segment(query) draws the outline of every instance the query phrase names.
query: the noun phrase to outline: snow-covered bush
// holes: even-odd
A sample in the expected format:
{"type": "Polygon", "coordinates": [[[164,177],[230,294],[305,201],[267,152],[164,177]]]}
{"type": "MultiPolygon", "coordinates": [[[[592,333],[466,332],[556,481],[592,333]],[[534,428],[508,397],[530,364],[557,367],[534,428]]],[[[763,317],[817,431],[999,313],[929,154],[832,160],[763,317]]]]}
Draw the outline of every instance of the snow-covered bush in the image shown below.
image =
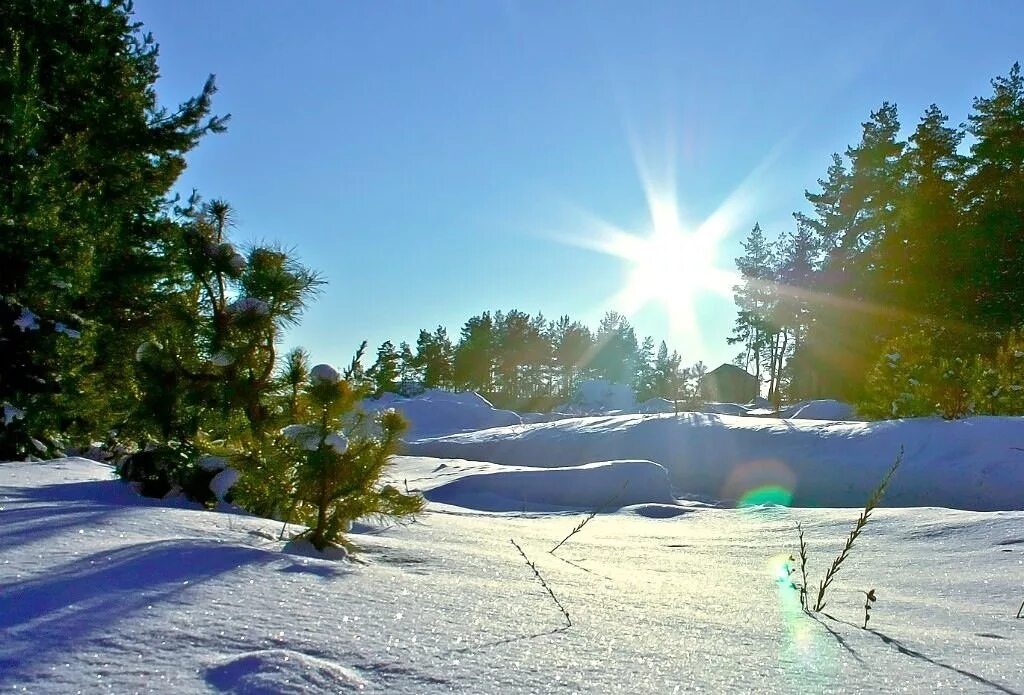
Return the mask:
{"type": "Polygon", "coordinates": [[[404,517],[422,510],[422,498],[406,494],[389,485],[382,485],[380,480],[389,458],[398,451],[399,437],[406,427],[406,421],[395,410],[384,410],[369,416],[358,410],[357,403],[362,394],[329,365],[313,366],[299,396],[304,403],[293,412],[304,413],[305,417],[284,427],[275,436],[266,438],[259,450],[251,451],[238,462],[243,474],[236,491],[235,501],[258,513],[307,524],[309,541],[318,549],[339,541],[352,522],[361,517],[404,517]]]}
{"type": "MultiPolygon", "coordinates": [[[[310,408],[310,419],[304,424],[316,433],[316,448],[307,447],[297,466],[296,498],[300,517],[310,526],[309,539],[318,550],[338,540],[354,519],[366,516],[399,517],[416,513],[423,507],[421,498],[403,493],[391,486],[379,482],[387,461],[398,449],[399,437],[406,427],[404,419],[393,410],[386,410],[376,415],[373,423],[378,431],[375,435],[360,416],[352,417],[359,394],[333,370],[324,366],[313,367],[307,392],[310,408]]],[[[300,434],[307,443],[308,429],[300,434]]]]}

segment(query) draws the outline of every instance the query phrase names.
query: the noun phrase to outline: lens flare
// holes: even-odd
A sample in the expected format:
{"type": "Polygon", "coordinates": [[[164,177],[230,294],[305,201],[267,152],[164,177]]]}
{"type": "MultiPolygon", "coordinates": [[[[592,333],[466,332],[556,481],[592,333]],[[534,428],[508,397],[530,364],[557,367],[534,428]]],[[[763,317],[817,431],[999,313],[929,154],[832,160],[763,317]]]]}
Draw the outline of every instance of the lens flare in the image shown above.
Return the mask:
{"type": "Polygon", "coordinates": [[[796,485],[796,476],[783,462],[773,459],[751,461],[740,464],[733,469],[721,491],[722,499],[734,500],[739,507],[768,504],[789,506],[792,502],[796,485]]]}

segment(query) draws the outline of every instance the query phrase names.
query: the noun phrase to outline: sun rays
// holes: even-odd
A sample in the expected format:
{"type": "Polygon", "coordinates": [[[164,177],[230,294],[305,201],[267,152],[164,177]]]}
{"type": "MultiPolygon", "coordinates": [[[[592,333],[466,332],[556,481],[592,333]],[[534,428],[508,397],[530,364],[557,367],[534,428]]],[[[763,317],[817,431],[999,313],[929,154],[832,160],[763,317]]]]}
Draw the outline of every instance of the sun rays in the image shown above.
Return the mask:
{"type": "Polygon", "coordinates": [[[636,156],[638,175],[645,191],[647,219],[635,229],[627,229],[587,212],[580,213],[575,233],[561,236],[560,241],[581,248],[590,249],[619,259],[627,266],[626,281],[607,301],[608,305],[630,317],[651,305],[665,314],[672,340],[691,346],[700,346],[703,341],[697,316],[700,305],[710,294],[731,299],[732,289],[740,280],[736,272],[727,268],[732,261],[723,257],[722,246],[727,236],[743,224],[742,217],[748,207],[749,199],[743,184],[706,219],[696,224],[689,224],[680,210],[674,177],[670,172],[659,179],[652,176],[642,157],[636,156]]]}

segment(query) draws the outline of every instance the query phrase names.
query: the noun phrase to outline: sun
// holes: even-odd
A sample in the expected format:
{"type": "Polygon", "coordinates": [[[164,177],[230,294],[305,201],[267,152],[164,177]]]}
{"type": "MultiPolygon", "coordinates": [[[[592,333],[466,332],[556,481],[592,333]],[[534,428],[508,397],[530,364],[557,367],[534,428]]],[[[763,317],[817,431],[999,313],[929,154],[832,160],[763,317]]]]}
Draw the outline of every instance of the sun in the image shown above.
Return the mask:
{"type": "Polygon", "coordinates": [[[646,235],[632,235],[627,245],[611,251],[630,264],[627,283],[620,293],[620,302],[627,312],[632,313],[651,303],[660,304],[672,321],[684,328],[693,328],[695,305],[704,292],[724,293],[729,291],[733,283],[731,275],[718,269],[720,238],[704,229],[688,230],[674,217],[656,220],[650,233],[646,235]]]}
{"type": "Polygon", "coordinates": [[[707,294],[730,297],[737,278],[735,273],[720,267],[720,253],[722,241],[732,227],[732,216],[725,205],[702,223],[691,227],[682,221],[674,197],[649,191],[647,197],[649,220],[645,230],[629,231],[591,217],[587,234],[569,239],[570,243],[619,258],[628,265],[625,284],[611,300],[612,306],[629,316],[652,304],[665,312],[673,336],[698,337],[697,307],[707,294]]]}

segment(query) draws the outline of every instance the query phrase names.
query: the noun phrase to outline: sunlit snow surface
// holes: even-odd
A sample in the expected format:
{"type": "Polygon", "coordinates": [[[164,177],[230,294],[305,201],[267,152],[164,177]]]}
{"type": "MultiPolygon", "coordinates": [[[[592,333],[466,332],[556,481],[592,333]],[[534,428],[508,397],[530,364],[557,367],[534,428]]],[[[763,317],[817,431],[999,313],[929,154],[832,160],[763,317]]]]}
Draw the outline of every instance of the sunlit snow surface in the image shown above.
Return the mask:
{"type": "MultiPolygon", "coordinates": [[[[857,509],[716,508],[690,501],[637,503],[598,516],[553,555],[546,552],[584,518],[584,511],[486,513],[459,505],[432,503],[418,522],[400,528],[357,527],[358,562],[321,560],[284,553],[280,523],[171,506],[138,498],[101,464],[67,458],[54,463],[0,463],[0,690],[36,693],[110,692],[211,693],[650,692],[1024,692],[1024,620],[1013,619],[1024,596],[1024,512],[977,513],[933,508],[878,510],[831,590],[826,619],[805,617],[779,567],[797,547],[794,523],[803,522],[809,544],[811,582],[815,584],[840,548],[857,509]],[[563,618],[510,543],[515,537],[573,617],[567,630],[563,618]],[[873,587],[878,595],[869,631],[861,630],[863,593],[873,587]],[[668,518],[651,518],[658,504],[680,512],[668,518]]],[[[519,470],[488,463],[402,457],[391,476],[427,494],[470,476],[519,470]]],[[[595,479],[615,488],[616,469],[606,467],[595,479]]],[[[448,502],[471,503],[455,494],[448,502]]]]}

